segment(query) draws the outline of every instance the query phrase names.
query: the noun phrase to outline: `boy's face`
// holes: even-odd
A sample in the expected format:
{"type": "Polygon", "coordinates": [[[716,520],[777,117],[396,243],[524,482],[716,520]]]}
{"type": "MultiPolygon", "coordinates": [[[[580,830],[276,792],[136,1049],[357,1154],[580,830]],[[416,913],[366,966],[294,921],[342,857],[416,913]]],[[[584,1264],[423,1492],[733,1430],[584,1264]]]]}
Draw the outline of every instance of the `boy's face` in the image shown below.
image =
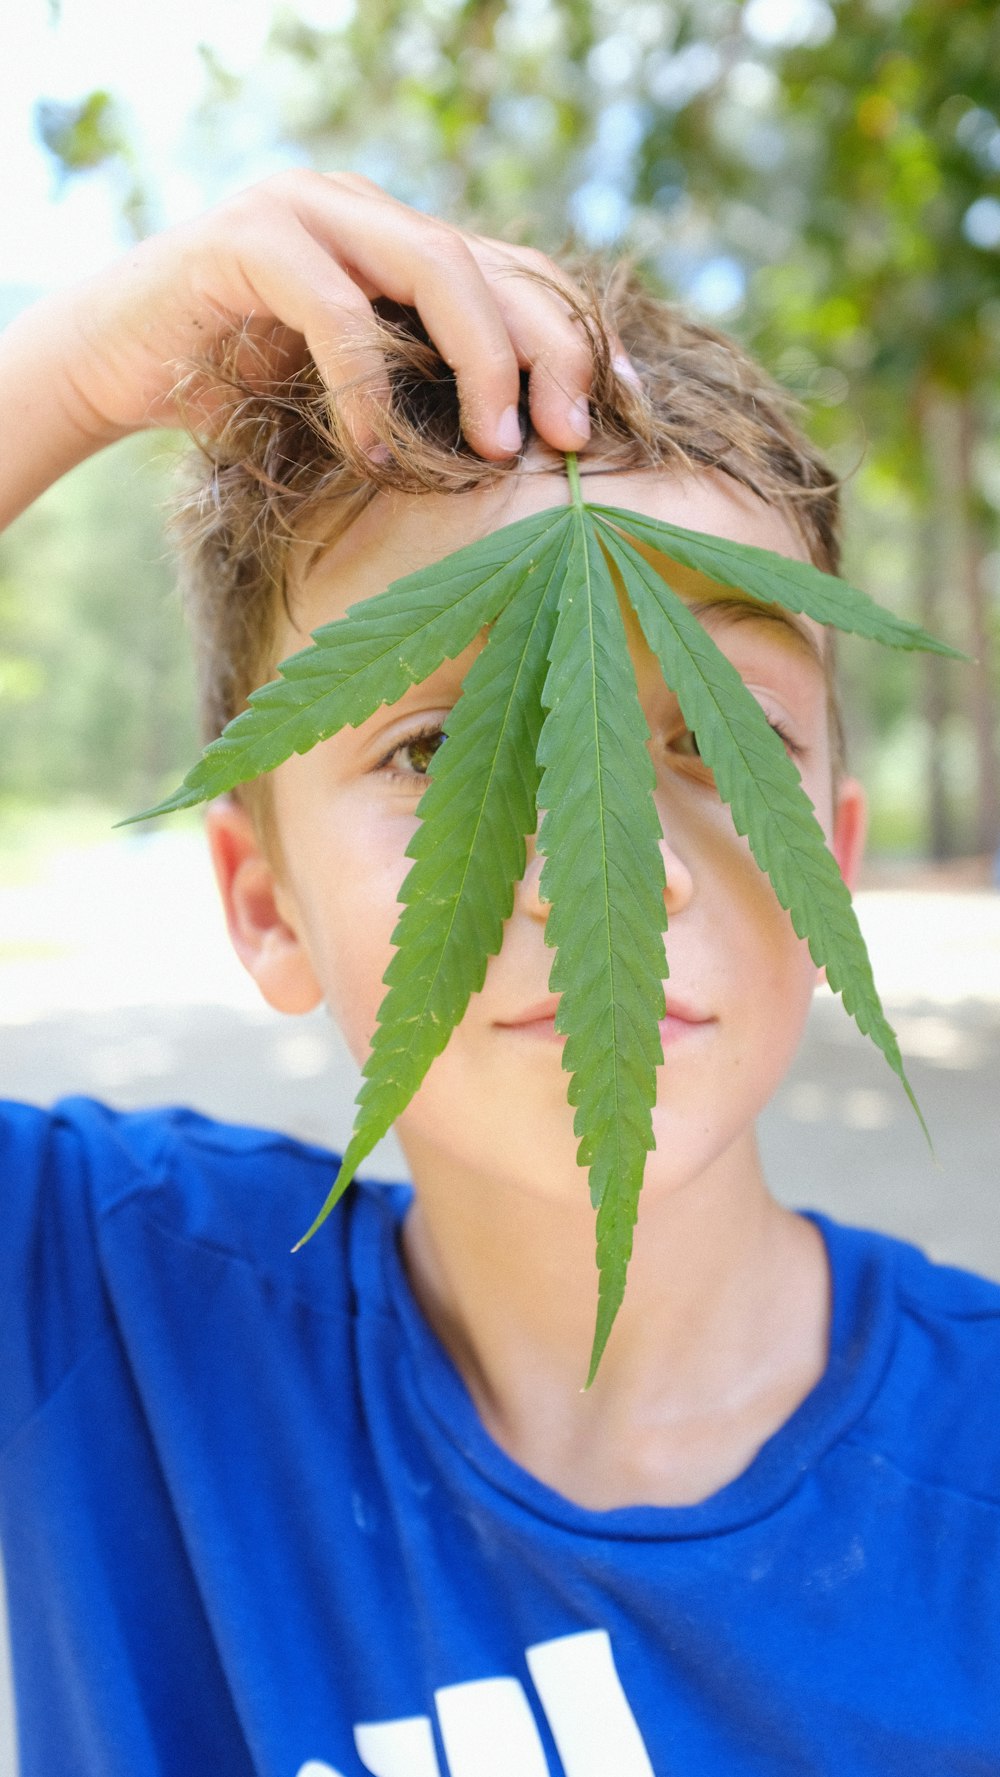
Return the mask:
{"type": "MultiPolygon", "coordinates": [[[[668,1019],[654,1124],[656,1148],[647,1161],[645,1192],[674,1189],[753,1140],[753,1121],[779,1085],[797,1047],[818,975],[815,967],[696,754],[676,702],[633,621],[628,639],[651,740],[666,879],[668,1002],[689,1016],[668,1019]]],[[[276,869],[257,843],[246,814],[229,804],[210,814],[210,831],[234,942],[268,999],[283,1010],[302,1011],[324,999],[358,1061],[363,1061],[375,1026],[425,770],[435,743],[414,736],[444,726],[480,642],[392,706],[282,765],[272,776],[273,820],[282,862],[276,869]]],[[[585,1207],[559,1039],[549,1019],[524,1019],[554,1003],[547,984],[554,955],[544,942],[547,908],[537,892],[542,859],[529,841],[528,862],[499,955],[490,961],[484,985],[396,1127],[416,1180],[428,1173],[561,1195],[571,1190],[585,1207]]],[[[565,480],[542,453],[502,485],[461,496],[381,496],[309,572],[291,602],[294,618],[279,638],[279,659],[302,647],[309,633],[388,583],[505,524],[569,498],[565,480]]],[[[864,838],[864,794],[853,779],[833,791],[822,629],[806,617],[762,617],[747,599],[701,608],[721,591],[679,569],[670,582],[689,601],[788,744],[847,883],[852,884],[864,838]]],[[[585,497],[796,557],[805,552],[780,515],[720,476],[606,472],[584,460],[585,497]]]]}

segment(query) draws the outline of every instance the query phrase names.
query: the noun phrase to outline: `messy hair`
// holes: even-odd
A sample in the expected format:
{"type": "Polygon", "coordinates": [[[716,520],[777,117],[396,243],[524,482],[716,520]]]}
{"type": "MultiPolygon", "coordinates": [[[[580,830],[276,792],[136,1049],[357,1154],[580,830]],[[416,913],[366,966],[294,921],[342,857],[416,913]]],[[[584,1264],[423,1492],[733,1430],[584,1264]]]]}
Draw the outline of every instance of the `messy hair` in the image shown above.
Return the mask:
{"type": "MultiPolygon", "coordinates": [[[[209,377],[222,418],[187,457],[172,518],[184,596],[194,633],[203,735],[209,741],[244,707],[250,691],[274,675],[280,616],[288,610],[293,560],[301,573],[303,539],[308,539],[306,563],[338,538],[379,493],[465,493],[515,474],[534,436],[528,410],[526,373],[521,380],[522,453],[500,464],[480,458],[463,435],[456,383],[414,312],[381,299],[373,306],[391,391],[390,402],[370,404],[376,446],[359,446],[311,360],[287,380],[263,387],[246,374],[247,336],[233,336],[209,367],[198,366],[180,393],[209,377]]],[[[793,402],[735,342],[649,293],[630,266],[566,261],[572,291],[532,270],[522,273],[557,289],[590,341],[594,370],[590,399],[592,438],[585,460],[610,470],[717,471],[783,514],[817,567],[836,574],[840,561],[838,483],[797,423],[793,402]],[[613,370],[613,337],[620,338],[642,381],[636,388],[613,370]]],[[[834,632],[827,631],[825,656],[834,782],[844,770],[844,732],[837,691],[834,632]]],[[[263,812],[260,781],[240,792],[252,810],[263,812]]]]}

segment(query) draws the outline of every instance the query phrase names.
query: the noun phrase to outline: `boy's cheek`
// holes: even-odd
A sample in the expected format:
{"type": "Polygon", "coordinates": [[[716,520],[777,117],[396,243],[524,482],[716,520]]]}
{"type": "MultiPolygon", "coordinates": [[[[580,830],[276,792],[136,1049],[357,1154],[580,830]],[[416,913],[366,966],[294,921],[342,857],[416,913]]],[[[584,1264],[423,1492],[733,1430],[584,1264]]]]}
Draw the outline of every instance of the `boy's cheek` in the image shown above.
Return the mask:
{"type": "Polygon", "coordinates": [[[385,991],[384,977],[394,951],[392,940],[402,909],[398,894],[412,863],[396,848],[352,844],[330,848],[312,888],[309,928],[313,960],[329,1012],[340,1029],[355,1059],[361,1064],[367,1056],[385,991]]]}

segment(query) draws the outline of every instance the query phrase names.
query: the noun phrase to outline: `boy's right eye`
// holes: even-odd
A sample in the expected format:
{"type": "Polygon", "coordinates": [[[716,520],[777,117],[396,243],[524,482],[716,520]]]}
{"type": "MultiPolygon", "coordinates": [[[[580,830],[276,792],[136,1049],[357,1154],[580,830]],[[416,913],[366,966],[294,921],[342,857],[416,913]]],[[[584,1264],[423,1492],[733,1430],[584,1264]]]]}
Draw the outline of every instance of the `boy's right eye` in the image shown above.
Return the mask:
{"type": "Polygon", "coordinates": [[[426,776],[430,761],[446,737],[445,731],[439,725],[426,725],[396,743],[393,749],[381,759],[375,769],[398,779],[408,779],[426,776]],[[406,760],[406,765],[396,765],[398,760],[406,760]]]}

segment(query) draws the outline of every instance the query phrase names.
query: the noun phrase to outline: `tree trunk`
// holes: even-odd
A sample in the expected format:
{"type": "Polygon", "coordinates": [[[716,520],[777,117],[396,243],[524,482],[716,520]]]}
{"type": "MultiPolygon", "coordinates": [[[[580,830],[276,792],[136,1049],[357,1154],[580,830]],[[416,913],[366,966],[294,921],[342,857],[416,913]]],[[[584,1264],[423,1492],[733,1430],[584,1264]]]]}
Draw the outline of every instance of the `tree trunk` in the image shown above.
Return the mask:
{"type": "MultiPolygon", "coordinates": [[[[942,532],[946,506],[940,447],[940,395],[925,385],[918,400],[920,431],[930,496],[916,532],[917,552],[915,577],[920,625],[934,635],[948,641],[951,625],[946,619],[949,552],[942,532]]],[[[958,847],[944,761],[944,730],[950,711],[950,686],[955,664],[938,655],[925,653],[922,658],[922,712],[926,726],[926,763],[925,784],[928,853],[935,861],[954,857],[958,847]]]]}
{"type": "Polygon", "coordinates": [[[966,648],[976,663],[966,670],[968,683],[968,710],[975,742],[977,792],[973,842],[976,852],[994,855],[1000,842],[1000,758],[997,746],[998,689],[987,598],[985,564],[986,549],[983,528],[978,515],[974,478],[973,453],[976,435],[976,420],[972,398],[966,393],[958,405],[955,444],[957,510],[961,529],[961,578],[966,607],[967,637],[966,648]]]}

